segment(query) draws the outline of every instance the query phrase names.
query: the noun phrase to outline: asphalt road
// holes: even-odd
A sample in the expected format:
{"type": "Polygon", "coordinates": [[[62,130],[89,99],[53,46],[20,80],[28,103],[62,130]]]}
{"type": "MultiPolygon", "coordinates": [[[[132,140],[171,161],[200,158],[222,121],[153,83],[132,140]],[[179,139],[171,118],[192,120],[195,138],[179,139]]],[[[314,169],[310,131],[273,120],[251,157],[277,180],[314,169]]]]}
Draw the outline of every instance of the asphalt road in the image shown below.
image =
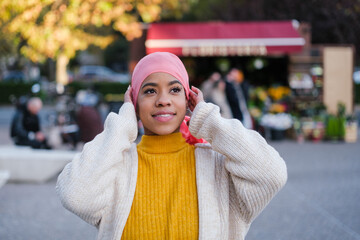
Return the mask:
{"type": "MultiPolygon", "coordinates": [[[[287,163],[289,177],[286,185],[253,223],[247,236],[246,240],[360,240],[360,140],[356,143],[315,143],[308,142],[301,144],[291,141],[269,142],[276,148],[287,163]]],[[[46,239],[51,240],[79,240],[96,238],[96,229],[63,208],[58,199],[54,190],[56,178],[44,184],[20,184],[8,183],[0,189],[0,240],[7,240],[25,239],[30,240],[46,239]]],[[[6,141],[5,132],[0,129],[0,141],[6,141]]]]}

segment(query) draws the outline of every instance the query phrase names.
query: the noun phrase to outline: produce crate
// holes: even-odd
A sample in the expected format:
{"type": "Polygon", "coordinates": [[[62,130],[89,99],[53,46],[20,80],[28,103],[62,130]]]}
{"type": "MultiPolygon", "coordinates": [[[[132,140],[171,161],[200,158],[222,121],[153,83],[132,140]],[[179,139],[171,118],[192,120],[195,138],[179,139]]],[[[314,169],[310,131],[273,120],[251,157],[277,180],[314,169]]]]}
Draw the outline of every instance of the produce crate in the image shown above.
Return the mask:
{"type": "Polygon", "coordinates": [[[345,139],[344,137],[345,142],[353,143],[357,142],[358,128],[358,126],[356,122],[352,122],[347,124],[345,130],[345,139]]]}

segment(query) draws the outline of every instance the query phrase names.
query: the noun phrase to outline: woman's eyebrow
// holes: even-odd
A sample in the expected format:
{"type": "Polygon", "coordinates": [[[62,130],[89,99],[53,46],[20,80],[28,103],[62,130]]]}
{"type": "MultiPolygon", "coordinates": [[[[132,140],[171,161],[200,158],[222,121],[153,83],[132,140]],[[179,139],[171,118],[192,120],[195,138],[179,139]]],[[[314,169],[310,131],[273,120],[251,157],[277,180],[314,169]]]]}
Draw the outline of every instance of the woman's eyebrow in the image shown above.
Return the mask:
{"type": "Polygon", "coordinates": [[[174,80],[170,82],[169,82],[168,86],[169,84],[169,86],[174,84],[178,84],[182,85],[180,81],[178,80],[174,80]]]}
{"type": "Polygon", "coordinates": [[[154,86],[154,87],[158,86],[158,84],[150,82],[151,83],[146,83],[140,88],[142,89],[148,86],[154,86]]]}
{"type": "MultiPolygon", "coordinates": [[[[146,83],[140,88],[142,89],[148,86],[150,86],[157,87],[158,85],[157,83],[149,82],[151,83],[146,83]]],[[[178,80],[172,80],[174,81],[170,81],[168,85],[170,86],[175,84],[179,84],[182,85],[180,81],[178,80]]]]}

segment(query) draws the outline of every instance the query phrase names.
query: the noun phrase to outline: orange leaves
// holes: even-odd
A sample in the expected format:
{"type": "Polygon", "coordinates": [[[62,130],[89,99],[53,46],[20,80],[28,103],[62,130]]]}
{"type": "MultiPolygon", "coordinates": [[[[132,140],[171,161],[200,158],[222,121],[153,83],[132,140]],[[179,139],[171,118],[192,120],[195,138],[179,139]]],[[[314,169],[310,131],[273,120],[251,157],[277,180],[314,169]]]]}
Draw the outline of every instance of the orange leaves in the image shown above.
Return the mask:
{"type": "Polygon", "coordinates": [[[54,26],[59,19],[58,20],[59,16],[54,12],[48,12],[44,17],[44,26],[51,27],[49,26],[54,26]]]}
{"type": "Polygon", "coordinates": [[[114,23],[113,28],[123,33],[124,36],[129,40],[140,37],[142,34],[141,23],[137,22],[135,17],[130,15],[123,15],[119,20],[114,23]]]}
{"type": "Polygon", "coordinates": [[[160,6],[156,5],[147,5],[142,3],[138,3],[140,4],[137,4],[137,8],[141,17],[142,17],[143,21],[147,23],[152,22],[153,22],[159,19],[161,11],[161,10],[160,6]]]}

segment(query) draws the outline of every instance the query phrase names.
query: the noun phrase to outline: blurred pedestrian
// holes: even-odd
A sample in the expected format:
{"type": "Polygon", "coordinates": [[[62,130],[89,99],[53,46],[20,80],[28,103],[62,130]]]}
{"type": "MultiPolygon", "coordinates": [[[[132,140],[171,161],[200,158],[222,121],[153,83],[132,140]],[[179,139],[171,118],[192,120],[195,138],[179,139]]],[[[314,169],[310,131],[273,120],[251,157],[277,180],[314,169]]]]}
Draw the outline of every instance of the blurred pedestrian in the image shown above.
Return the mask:
{"type": "Polygon", "coordinates": [[[26,102],[22,105],[18,106],[15,114],[13,117],[11,125],[11,137],[16,145],[25,146],[29,146],[36,149],[50,149],[51,147],[47,144],[47,140],[44,133],[41,130],[40,124],[40,120],[38,114],[42,108],[42,102],[40,98],[36,97],[32,97],[26,102]]]}
{"type": "Polygon", "coordinates": [[[206,102],[210,102],[220,107],[220,112],[223,118],[228,118],[228,119],[233,117],[232,114],[226,95],[225,89],[226,85],[219,72],[215,72],[210,75],[210,77],[201,85],[201,89],[204,95],[204,99],[206,102]]]}
{"type": "Polygon", "coordinates": [[[99,100],[97,95],[93,91],[89,90],[81,90],[77,92],[76,101],[79,106],[79,108],[76,113],[76,121],[78,125],[80,133],[80,141],[85,143],[91,141],[98,134],[103,130],[103,125],[101,116],[99,112],[96,107],[99,100]]]}
{"type": "Polygon", "coordinates": [[[201,84],[200,88],[203,93],[204,100],[207,102],[212,102],[213,104],[213,100],[212,93],[213,95],[214,84],[220,80],[221,80],[221,74],[218,72],[213,72],[208,79],[207,79],[201,84]]]}
{"type": "Polygon", "coordinates": [[[249,94],[249,87],[248,83],[244,81],[244,75],[242,71],[238,69],[234,68],[229,71],[226,77],[226,94],[232,113],[233,117],[241,121],[245,127],[251,129],[253,128],[252,119],[247,107],[247,102],[249,94]]]}

